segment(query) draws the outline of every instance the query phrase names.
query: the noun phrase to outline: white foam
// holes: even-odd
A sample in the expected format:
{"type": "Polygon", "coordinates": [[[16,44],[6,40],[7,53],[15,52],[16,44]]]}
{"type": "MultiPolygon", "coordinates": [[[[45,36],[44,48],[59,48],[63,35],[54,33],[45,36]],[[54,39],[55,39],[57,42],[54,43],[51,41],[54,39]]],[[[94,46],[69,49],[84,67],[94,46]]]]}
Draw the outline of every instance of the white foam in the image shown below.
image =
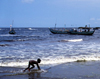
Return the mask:
{"type": "MultiPolygon", "coordinates": [[[[54,58],[54,57],[43,58],[40,60],[42,60],[40,64],[40,66],[50,66],[48,67],[54,66],[59,64],[71,62],[76,62],[74,61],[80,60],[93,61],[100,61],[100,55],[95,55],[97,54],[93,55],[95,54],[91,55],[84,55],[76,56],[72,56],[68,58],[69,57],[59,56],[54,58]]],[[[28,65],[29,60],[24,60],[26,61],[18,61],[20,62],[16,61],[13,61],[9,62],[11,61],[2,62],[1,61],[0,66],[5,66],[16,67],[20,66],[21,67],[27,67],[28,65]]]]}
{"type": "Polygon", "coordinates": [[[100,56],[98,55],[81,55],[79,56],[72,56],[71,58],[61,57],[63,58],[59,57],[61,58],[48,59],[45,60],[41,62],[41,64],[45,64],[48,65],[48,64],[53,66],[56,65],[64,63],[73,62],[78,61],[76,60],[80,60],[93,61],[100,61],[100,56]]]}
{"type": "Polygon", "coordinates": [[[73,60],[71,59],[54,59],[50,60],[45,60],[40,63],[43,64],[48,65],[48,64],[53,66],[59,64],[69,62],[73,62],[73,60]]]}
{"type": "Polygon", "coordinates": [[[0,62],[0,66],[8,66],[13,67],[24,66],[28,65],[28,62],[2,62],[1,64],[0,62]]]}
{"type": "Polygon", "coordinates": [[[36,72],[47,72],[47,70],[41,69],[42,70],[33,71],[36,72]]]}
{"type": "Polygon", "coordinates": [[[29,28],[27,29],[31,30],[35,30],[37,29],[29,28]]]}
{"type": "Polygon", "coordinates": [[[67,40],[69,39],[65,39],[60,41],[69,42],[79,42],[84,40],[82,39],[75,39],[67,40]]]}
{"type": "Polygon", "coordinates": [[[4,34],[0,35],[1,36],[14,36],[16,35],[7,34],[4,34]]]}

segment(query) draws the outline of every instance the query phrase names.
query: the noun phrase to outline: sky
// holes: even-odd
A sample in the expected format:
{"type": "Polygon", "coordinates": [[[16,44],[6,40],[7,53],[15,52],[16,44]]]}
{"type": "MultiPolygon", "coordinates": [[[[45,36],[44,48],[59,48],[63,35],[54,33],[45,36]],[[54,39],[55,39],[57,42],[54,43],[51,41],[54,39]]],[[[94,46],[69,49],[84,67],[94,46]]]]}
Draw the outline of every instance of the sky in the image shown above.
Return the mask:
{"type": "Polygon", "coordinates": [[[55,23],[56,23],[56,27],[78,27],[88,25],[90,24],[91,27],[100,27],[100,0],[0,0],[0,27],[10,27],[10,26],[12,23],[13,20],[13,27],[55,27],[55,23]]]}

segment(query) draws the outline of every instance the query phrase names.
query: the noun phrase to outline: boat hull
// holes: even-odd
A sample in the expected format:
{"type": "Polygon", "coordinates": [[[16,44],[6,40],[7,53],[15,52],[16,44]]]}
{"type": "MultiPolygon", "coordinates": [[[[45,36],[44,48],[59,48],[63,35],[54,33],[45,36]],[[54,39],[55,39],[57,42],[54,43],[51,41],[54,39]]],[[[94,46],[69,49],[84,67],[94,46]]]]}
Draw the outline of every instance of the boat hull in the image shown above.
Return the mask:
{"type": "Polygon", "coordinates": [[[88,32],[83,31],[81,32],[77,32],[71,31],[70,34],[81,35],[91,35],[95,32],[93,31],[88,31],[90,32],[86,31],[88,32]]]}
{"type": "Polygon", "coordinates": [[[56,34],[68,34],[68,31],[64,31],[52,29],[51,28],[49,29],[51,33],[56,34]]]}
{"type": "Polygon", "coordinates": [[[82,31],[82,32],[70,30],[63,31],[50,28],[51,29],[49,29],[51,33],[56,34],[67,34],[80,35],[91,35],[95,32],[93,31],[82,31]]]}
{"type": "Polygon", "coordinates": [[[17,33],[13,30],[9,31],[9,34],[13,34],[17,33]]]}

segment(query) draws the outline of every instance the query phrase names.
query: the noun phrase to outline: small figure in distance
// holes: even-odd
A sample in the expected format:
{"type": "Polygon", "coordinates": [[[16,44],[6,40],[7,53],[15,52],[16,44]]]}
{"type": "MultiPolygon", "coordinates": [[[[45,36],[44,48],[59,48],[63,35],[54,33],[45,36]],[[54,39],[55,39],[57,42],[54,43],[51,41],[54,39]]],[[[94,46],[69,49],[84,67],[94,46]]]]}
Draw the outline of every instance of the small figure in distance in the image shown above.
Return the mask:
{"type": "Polygon", "coordinates": [[[23,72],[24,72],[28,69],[29,72],[32,68],[36,67],[33,65],[36,64],[39,71],[40,69],[41,71],[39,64],[37,64],[41,62],[41,59],[37,59],[37,61],[33,60],[30,60],[28,66],[23,72]],[[31,64],[32,66],[30,69],[31,64]]]}

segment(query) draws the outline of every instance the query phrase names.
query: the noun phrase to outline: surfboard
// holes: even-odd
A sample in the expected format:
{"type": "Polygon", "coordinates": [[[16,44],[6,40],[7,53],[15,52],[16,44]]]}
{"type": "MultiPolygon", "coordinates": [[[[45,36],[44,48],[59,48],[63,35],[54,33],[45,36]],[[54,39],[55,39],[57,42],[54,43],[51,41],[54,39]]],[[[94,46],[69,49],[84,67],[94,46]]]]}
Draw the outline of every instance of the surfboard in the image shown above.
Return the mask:
{"type": "Polygon", "coordinates": [[[47,72],[47,70],[41,69],[42,70],[35,69],[33,69],[29,72],[47,72]]]}
{"type": "Polygon", "coordinates": [[[33,69],[29,71],[28,70],[22,73],[27,74],[34,73],[38,73],[39,71],[39,73],[43,72],[47,72],[48,71],[43,69],[39,70],[37,69],[33,69]]]}
{"type": "Polygon", "coordinates": [[[42,69],[40,70],[36,69],[32,69],[32,70],[24,72],[22,71],[24,70],[22,70],[15,72],[15,71],[10,74],[9,74],[3,76],[9,76],[20,75],[24,75],[28,74],[37,73],[47,72],[47,70],[42,69]]]}

